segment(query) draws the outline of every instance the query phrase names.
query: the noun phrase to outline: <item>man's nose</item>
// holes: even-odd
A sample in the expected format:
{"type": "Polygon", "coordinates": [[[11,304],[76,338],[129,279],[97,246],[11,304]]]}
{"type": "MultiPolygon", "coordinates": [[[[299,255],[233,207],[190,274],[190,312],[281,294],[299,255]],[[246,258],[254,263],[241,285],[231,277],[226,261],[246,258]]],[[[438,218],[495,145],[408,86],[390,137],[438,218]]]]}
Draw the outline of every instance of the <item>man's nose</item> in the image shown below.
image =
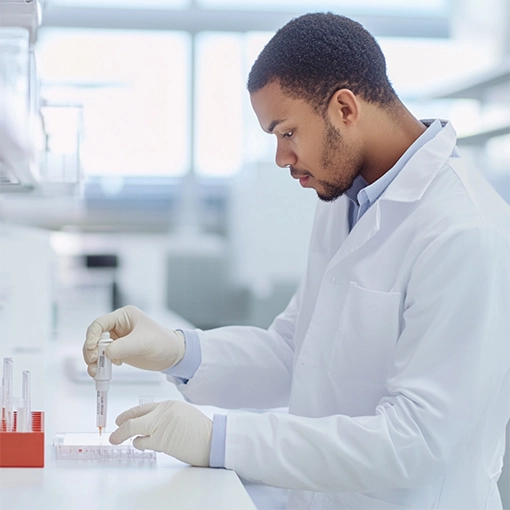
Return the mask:
{"type": "Polygon", "coordinates": [[[294,165],[295,166],[297,162],[297,158],[294,152],[290,149],[286,148],[279,143],[276,150],[275,161],[278,167],[284,168],[290,165],[294,165]]]}

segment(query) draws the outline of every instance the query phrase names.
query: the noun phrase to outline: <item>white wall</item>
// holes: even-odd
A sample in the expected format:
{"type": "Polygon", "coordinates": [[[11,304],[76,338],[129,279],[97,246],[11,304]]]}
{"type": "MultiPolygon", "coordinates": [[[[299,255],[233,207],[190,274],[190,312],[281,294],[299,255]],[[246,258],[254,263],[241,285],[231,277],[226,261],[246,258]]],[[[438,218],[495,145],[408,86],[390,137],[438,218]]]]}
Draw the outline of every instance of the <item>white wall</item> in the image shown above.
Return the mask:
{"type": "Polygon", "coordinates": [[[47,344],[52,332],[53,295],[54,285],[54,255],[51,249],[48,232],[31,228],[14,226],[0,223],[0,354],[4,356],[28,351],[41,352],[47,344]]]}
{"type": "Polygon", "coordinates": [[[301,188],[297,181],[291,178],[288,169],[282,169],[273,164],[261,164],[246,169],[236,181],[231,194],[231,207],[229,215],[229,254],[234,278],[262,296],[270,292],[274,282],[298,282],[305,271],[309,240],[318,196],[314,190],[301,188]]]}

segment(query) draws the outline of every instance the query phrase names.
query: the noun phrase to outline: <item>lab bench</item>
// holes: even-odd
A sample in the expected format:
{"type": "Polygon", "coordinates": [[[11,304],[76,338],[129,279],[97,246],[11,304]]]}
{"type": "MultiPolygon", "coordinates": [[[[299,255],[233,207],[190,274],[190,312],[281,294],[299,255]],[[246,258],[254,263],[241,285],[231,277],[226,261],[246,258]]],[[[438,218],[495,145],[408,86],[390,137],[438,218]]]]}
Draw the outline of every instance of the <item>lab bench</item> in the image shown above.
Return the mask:
{"type": "MultiPolygon", "coordinates": [[[[193,510],[256,510],[255,506],[235,472],[227,470],[192,467],[164,454],[157,453],[155,461],[127,461],[71,460],[57,458],[53,442],[56,433],[95,432],[95,391],[93,380],[83,380],[82,374],[72,374],[79,364],[75,356],[80,357],[81,345],[73,343],[51,345],[47,352],[12,353],[18,370],[31,370],[33,385],[33,410],[43,410],[45,414],[45,468],[0,468],[0,510],[46,510],[90,510],[138,509],[193,510]]],[[[162,376],[156,380],[154,376],[131,381],[125,371],[115,380],[115,369],[128,370],[122,367],[115,367],[110,389],[107,434],[115,429],[115,417],[123,411],[138,404],[140,394],[152,394],[155,401],[183,398],[177,389],[162,376]]],[[[201,407],[205,414],[212,415],[214,408],[201,407]]]]}

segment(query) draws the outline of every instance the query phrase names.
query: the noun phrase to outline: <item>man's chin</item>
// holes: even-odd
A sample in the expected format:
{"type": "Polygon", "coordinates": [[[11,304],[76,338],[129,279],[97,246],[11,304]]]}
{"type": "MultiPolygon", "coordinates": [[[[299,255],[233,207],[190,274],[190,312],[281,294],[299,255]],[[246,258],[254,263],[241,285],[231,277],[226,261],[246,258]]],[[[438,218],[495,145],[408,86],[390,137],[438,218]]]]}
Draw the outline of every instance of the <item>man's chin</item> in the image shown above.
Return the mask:
{"type": "Polygon", "coordinates": [[[317,195],[320,200],[324,202],[333,202],[343,195],[344,193],[327,194],[321,193],[317,191],[317,195]]]}

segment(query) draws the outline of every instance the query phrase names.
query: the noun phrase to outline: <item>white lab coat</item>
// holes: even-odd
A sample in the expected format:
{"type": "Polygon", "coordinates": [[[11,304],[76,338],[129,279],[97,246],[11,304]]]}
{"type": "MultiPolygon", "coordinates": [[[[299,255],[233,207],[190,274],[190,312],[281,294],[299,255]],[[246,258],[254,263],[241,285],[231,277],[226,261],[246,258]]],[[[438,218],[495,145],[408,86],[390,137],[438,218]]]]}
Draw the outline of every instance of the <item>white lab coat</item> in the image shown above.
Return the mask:
{"type": "Polygon", "coordinates": [[[193,378],[179,389],[192,402],[230,408],[268,408],[288,405],[289,413],[229,413],[226,434],[226,466],[246,478],[289,489],[289,509],[500,509],[501,503],[496,483],[501,470],[505,427],[510,415],[510,209],[476,171],[466,168],[462,160],[450,157],[457,138],[450,124],[418,151],[377,201],[348,234],[346,198],[318,205],[311,241],[307,271],[303,283],[286,309],[267,330],[251,327],[226,327],[199,333],[203,362],[193,378]]]}

